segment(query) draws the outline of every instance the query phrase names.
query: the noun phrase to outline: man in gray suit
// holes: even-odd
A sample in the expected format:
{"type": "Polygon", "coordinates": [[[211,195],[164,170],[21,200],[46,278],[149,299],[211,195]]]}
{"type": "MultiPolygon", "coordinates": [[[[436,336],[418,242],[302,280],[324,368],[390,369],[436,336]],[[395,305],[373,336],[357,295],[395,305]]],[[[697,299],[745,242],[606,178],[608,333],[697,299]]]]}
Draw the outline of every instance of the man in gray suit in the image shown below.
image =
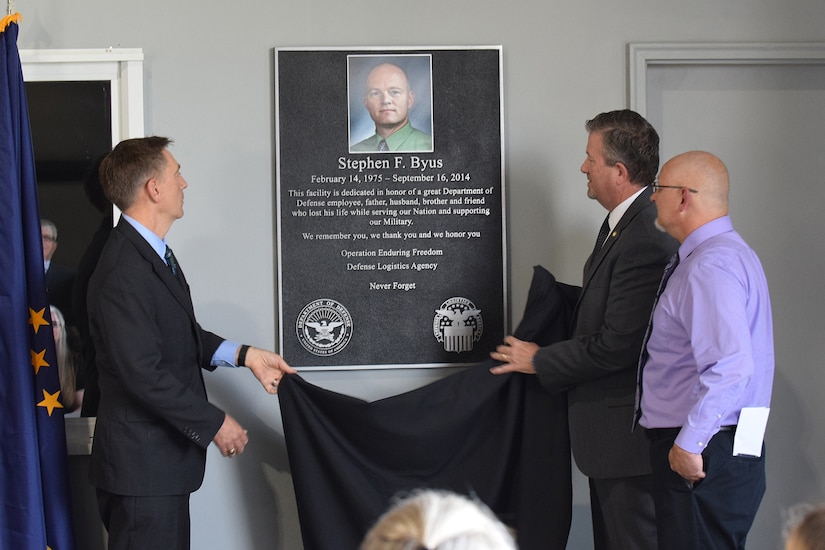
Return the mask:
{"type": "Polygon", "coordinates": [[[580,170],[588,176],[587,195],[609,211],[592,253],[584,267],[582,288],[573,316],[572,338],[543,348],[508,336],[491,356],[505,364],[492,369],[493,373],[520,372],[537,374],[542,385],[551,392],[568,391],[569,422],[571,445],[578,468],[589,477],[595,549],[656,549],[657,543],[648,443],[642,430],[632,431],[638,357],[663,269],[679,244],[655,227],[656,208],[649,198],[659,162],[659,138],[654,128],[641,116],[630,110],[602,113],[585,124],[589,134],[585,160],[580,170]]]}
{"type": "Polygon", "coordinates": [[[90,480],[96,488],[100,515],[109,534],[108,550],[147,549],[188,550],[190,538],[189,497],[203,482],[207,446],[213,441],[224,457],[241,455],[250,437],[238,422],[208,401],[201,371],[223,366],[249,368],[268,393],[276,393],[281,377],[295,371],[273,352],[234,343],[205,330],[196,321],[186,278],[164,239],[173,222],[183,216],[183,192],[187,185],[178,164],[167,148],[171,140],[159,137],[124,140],[103,160],[100,171],[104,193],[124,213],[104,247],[88,287],[88,318],[99,374],[100,399],[90,466],[90,480]]]}

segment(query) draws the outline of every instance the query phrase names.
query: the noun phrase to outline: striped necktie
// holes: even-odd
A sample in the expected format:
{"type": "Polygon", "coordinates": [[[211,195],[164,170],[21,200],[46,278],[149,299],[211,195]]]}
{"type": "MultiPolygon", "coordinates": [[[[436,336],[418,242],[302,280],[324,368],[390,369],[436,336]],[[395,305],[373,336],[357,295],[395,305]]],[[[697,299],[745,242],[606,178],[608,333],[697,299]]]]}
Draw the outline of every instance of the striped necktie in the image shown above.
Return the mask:
{"type": "Polygon", "coordinates": [[[178,280],[180,281],[181,277],[179,265],[170,247],[167,245],[165,252],[164,257],[166,261],[167,265],[178,280]]]}

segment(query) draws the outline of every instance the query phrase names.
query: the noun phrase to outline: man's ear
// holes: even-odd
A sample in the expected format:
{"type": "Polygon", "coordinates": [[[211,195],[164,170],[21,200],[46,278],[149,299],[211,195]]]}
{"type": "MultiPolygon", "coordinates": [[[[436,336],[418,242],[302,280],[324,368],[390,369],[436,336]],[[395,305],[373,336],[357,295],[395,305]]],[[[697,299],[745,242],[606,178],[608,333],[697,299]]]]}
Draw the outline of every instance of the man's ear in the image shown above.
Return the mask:
{"type": "Polygon", "coordinates": [[[409,102],[408,109],[413,107],[414,103],[414,92],[415,91],[411,90],[408,92],[409,98],[409,102]]]}
{"type": "Polygon", "coordinates": [[[692,198],[690,190],[684,187],[678,190],[681,194],[681,199],[679,207],[679,211],[682,212],[686,211],[690,205],[692,198]]]}
{"type": "Polygon", "coordinates": [[[149,178],[144,185],[144,189],[150,199],[155,202],[159,199],[160,195],[160,189],[157,178],[153,176],[154,177],[149,178]]]}
{"type": "Polygon", "coordinates": [[[629,171],[626,166],[621,162],[616,162],[614,166],[618,171],[618,174],[621,179],[629,181],[629,171]]]}

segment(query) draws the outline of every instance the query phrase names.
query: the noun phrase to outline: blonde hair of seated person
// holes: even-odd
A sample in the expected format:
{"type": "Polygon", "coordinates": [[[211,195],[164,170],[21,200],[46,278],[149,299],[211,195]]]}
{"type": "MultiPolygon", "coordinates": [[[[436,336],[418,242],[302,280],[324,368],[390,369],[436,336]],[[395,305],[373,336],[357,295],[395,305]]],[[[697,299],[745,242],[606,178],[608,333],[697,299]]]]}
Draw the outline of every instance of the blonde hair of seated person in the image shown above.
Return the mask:
{"type": "MultiPolygon", "coordinates": [[[[825,550],[825,503],[814,507],[806,506],[800,521],[793,526],[786,539],[785,550],[825,550]]],[[[793,515],[798,517],[798,513],[793,515]]]]}
{"type": "Polygon", "coordinates": [[[497,519],[490,509],[480,502],[459,494],[434,490],[422,490],[400,500],[382,516],[367,534],[359,550],[515,550],[517,546],[506,526],[497,519]]]}
{"type": "Polygon", "coordinates": [[[78,405],[78,395],[75,387],[76,381],[76,369],[71,352],[67,340],[67,330],[65,320],[61,311],[54,306],[50,306],[50,310],[52,322],[52,328],[54,336],[56,355],[61,391],[61,396],[60,401],[64,406],[64,412],[68,413],[75,410],[78,405]]]}

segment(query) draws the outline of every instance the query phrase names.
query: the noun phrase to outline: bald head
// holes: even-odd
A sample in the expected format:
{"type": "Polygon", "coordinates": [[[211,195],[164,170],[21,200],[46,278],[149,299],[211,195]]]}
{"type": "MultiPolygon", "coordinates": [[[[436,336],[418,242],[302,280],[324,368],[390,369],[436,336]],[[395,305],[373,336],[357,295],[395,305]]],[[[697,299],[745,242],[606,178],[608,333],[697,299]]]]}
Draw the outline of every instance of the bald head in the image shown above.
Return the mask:
{"type": "Polygon", "coordinates": [[[673,164],[672,168],[678,177],[686,178],[690,185],[686,185],[698,190],[702,196],[700,202],[708,209],[715,209],[726,215],[728,209],[729,177],[727,169],[723,162],[713,154],[703,151],[691,151],[678,155],[665,164],[673,164]]]}
{"type": "Polygon", "coordinates": [[[405,71],[399,66],[388,63],[384,63],[375,67],[368,73],[364,100],[364,104],[376,126],[376,132],[383,137],[387,137],[407,124],[410,110],[414,103],[414,93],[410,88],[409,82],[405,71]]]}
{"type": "Polygon", "coordinates": [[[658,179],[661,189],[652,196],[659,211],[658,224],[681,243],[692,231],[714,219],[727,215],[728,211],[729,178],[727,169],[722,161],[713,154],[702,151],[691,151],[675,156],[663,165],[658,179]]]}

